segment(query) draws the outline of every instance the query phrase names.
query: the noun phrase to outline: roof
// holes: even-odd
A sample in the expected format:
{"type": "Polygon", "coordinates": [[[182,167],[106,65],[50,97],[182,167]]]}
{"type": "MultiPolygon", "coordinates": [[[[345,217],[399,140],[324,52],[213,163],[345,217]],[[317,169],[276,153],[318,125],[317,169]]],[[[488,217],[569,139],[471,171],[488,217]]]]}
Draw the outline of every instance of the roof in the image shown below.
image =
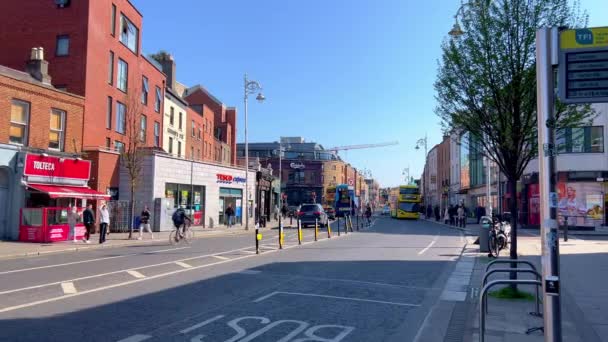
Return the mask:
{"type": "Polygon", "coordinates": [[[210,97],[210,98],[220,106],[225,105],[221,101],[210,93],[206,88],[199,84],[188,88],[187,88],[184,94],[184,98],[192,94],[198,90],[202,91],[204,93],[210,97]]]}
{"type": "Polygon", "coordinates": [[[10,68],[2,65],[0,65],[0,75],[39,86],[43,87],[56,92],[70,95],[75,97],[82,98],[82,96],[61,90],[54,87],[50,84],[46,84],[38,80],[30,75],[29,73],[10,68]]]}
{"type": "Polygon", "coordinates": [[[177,100],[186,106],[189,106],[189,103],[175,92],[175,91],[168,87],[165,88],[166,93],[170,94],[171,95],[177,100]]]}
{"type": "Polygon", "coordinates": [[[143,57],[143,59],[149,63],[154,67],[163,75],[166,77],[166,74],[163,72],[162,67],[156,60],[147,56],[143,53],[139,54],[143,57]]]}

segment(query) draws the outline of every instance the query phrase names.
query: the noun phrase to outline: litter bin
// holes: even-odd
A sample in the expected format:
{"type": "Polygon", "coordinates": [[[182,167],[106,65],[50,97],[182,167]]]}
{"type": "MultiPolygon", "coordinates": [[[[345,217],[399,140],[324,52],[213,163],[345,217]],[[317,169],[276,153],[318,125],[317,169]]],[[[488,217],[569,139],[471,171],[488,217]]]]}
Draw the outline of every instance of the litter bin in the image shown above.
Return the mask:
{"type": "Polygon", "coordinates": [[[480,218],[480,223],[481,225],[479,231],[479,244],[480,252],[482,253],[489,252],[488,243],[489,233],[492,222],[492,218],[488,216],[484,216],[480,218]]]}

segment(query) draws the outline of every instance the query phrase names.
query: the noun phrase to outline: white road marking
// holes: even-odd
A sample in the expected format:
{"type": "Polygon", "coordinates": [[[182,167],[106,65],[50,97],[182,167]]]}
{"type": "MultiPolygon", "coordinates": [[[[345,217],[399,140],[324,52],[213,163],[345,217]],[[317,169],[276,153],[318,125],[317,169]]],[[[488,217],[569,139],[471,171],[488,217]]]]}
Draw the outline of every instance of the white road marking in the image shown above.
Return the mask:
{"type": "Polygon", "coordinates": [[[156,253],[160,253],[169,251],[173,251],[178,250],[192,248],[189,246],[184,247],[172,248],[167,249],[151,251],[149,252],[145,252],[144,254],[156,253]]]}
{"type": "Polygon", "coordinates": [[[178,261],[177,261],[173,263],[175,263],[175,264],[180,266],[184,268],[192,268],[193,266],[184,262],[178,261]]]}
{"type": "Polygon", "coordinates": [[[258,274],[262,272],[258,270],[242,270],[244,271],[236,272],[240,274],[245,274],[249,275],[258,274]]]}
{"type": "Polygon", "coordinates": [[[133,270],[127,270],[126,272],[136,278],[145,278],[145,275],[137,271],[133,270]]]}
{"type": "Polygon", "coordinates": [[[241,250],[240,252],[248,254],[253,254],[257,253],[255,251],[245,250],[241,250]]]}
{"type": "Polygon", "coordinates": [[[434,239],[429,243],[429,245],[419,252],[418,251],[418,255],[422,255],[423,254],[431,248],[436,242],[439,236],[437,234],[434,239]]]}
{"type": "Polygon", "coordinates": [[[314,297],[335,299],[365,302],[384,304],[413,307],[418,307],[421,305],[417,304],[405,303],[385,301],[373,300],[360,298],[350,297],[346,297],[326,295],[308,293],[288,292],[280,291],[276,291],[261,297],[253,301],[253,302],[257,303],[279,294],[314,297]]]}
{"type": "MultiPolygon", "coordinates": [[[[63,282],[73,282],[81,280],[90,279],[110,275],[126,272],[130,270],[138,270],[165,265],[174,264],[175,261],[168,261],[165,262],[138,267],[136,267],[104,273],[88,276],[76,278],[49,283],[21,288],[10,290],[0,291],[0,295],[27,290],[45,287],[59,284],[63,282]]],[[[251,247],[245,247],[243,248],[227,251],[220,253],[209,254],[198,256],[177,260],[178,261],[185,261],[203,258],[208,257],[219,254],[226,254],[241,251],[251,247]]]]}
{"type": "Polygon", "coordinates": [[[214,317],[192,326],[187,328],[180,331],[181,334],[186,334],[192,331],[211,323],[224,317],[226,317],[223,315],[218,315],[214,317]]]}
{"type": "Polygon", "coordinates": [[[214,255],[211,257],[221,260],[228,260],[231,259],[220,255],[214,255]]]}
{"type": "Polygon", "coordinates": [[[61,283],[61,287],[65,295],[66,294],[73,294],[77,293],[77,291],[73,283],[71,282],[63,282],[65,283],[61,283]]]}
{"type": "Polygon", "coordinates": [[[122,339],[116,342],[139,342],[152,338],[152,336],[140,334],[135,334],[137,335],[134,335],[124,339],[122,339]]]}

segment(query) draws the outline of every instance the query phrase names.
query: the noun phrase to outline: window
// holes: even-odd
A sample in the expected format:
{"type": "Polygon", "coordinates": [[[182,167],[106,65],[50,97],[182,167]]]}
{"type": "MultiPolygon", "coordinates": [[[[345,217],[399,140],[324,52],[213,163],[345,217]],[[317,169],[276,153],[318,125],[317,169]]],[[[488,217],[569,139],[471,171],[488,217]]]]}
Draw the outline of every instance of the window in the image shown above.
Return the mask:
{"type": "Polygon", "coordinates": [[[119,141],[115,141],[114,144],[115,150],[120,153],[123,153],[124,151],[124,147],[125,147],[124,143],[119,141]]]}
{"type": "Polygon", "coordinates": [[[198,133],[198,140],[201,140],[202,136],[202,131],[200,127],[199,126],[198,133]]]}
{"type": "Polygon", "coordinates": [[[141,115],[140,122],[140,141],[141,141],[145,143],[146,139],[146,132],[147,122],[147,118],[145,115],[141,115]]]}
{"type": "Polygon", "coordinates": [[[69,55],[69,44],[70,40],[68,35],[59,35],[61,36],[57,36],[56,43],[56,56],[65,56],[69,55]]]}
{"type": "Polygon", "coordinates": [[[179,118],[178,127],[181,131],[182,128],[183,114],[182,112],[181,112],[179,112],[179,118]]]}
{"type": "Polygon", "coordinates": [[[9,142],[13,144],[23,145],[27,145],[27,138],[29,122],[30,109],[30,105],[29,103],[17,100],[13,100],[11,104],[11,120],[9,132],[9,142]]]}
{"type": "Polygon", "coordinates": [[[149,86],[148,82],[148,78],[144,76],[142,76],[142,104],[147,105],[148,101],[149,86]]]}
{"type": "Polygon", "coordinates": [[[110,51],[109,56],[109,65],[108,80],[108,84],[113,85],[114,67],[114,52],[112,51],[110,51]]]}
{"type": "Polygon", "coordinates": [[[197,160],[200,160],[201,158],[201,152],[200,148],[198,149],[197,150],[197,160]]]}
{"type": "Polygon", "coordinates": [[[108,151],[111,147],[111,139],[108,137],[106,137],[106,149],[108,149],[108,151]]]}
{"type": "Polygon", "coordinates": [[[603,153],[604,149],[603,126],[589,126],[585,127],[567,128],[557,131],[556,140],[558,151],[558,153],[603,153]]]}
{"type": "Polygon", "coordinates": [[[155,106],[155,110],[156,112],[160,112],[161,102],[161,89],[157,86],[156,85],[155,92],[156,90],[155,106]]]}
{"type": "Polygon", "coordinates": [[[182,147],[181,141],[178,141],[177,144],[177,156],[180,157],[181,157],[181,145],[182,147]]]}
{"type": "Polygon", "coordinates": [[[170,113],[169,122],[172,127],[174,124],[174,107],[170,107],[170,113]]]}
{"type": "Polygon", "coordinates": [[[205,132],[206,134],[207,132],[207,120],[205,119],[203,127],[205,132]]]}
{"type": "Polygon", "coordinates": [[[192,120],[191,125],[191,133],[192,137],[195,137],[195,122],[196,121],[192,120]]]}
{"type": "Polygon", "coordinates": [[[191,105],[190,107],[196,112],[202,115],[203,115],[203,105],[191,105]]]}
{"type": "Polygon", "coordinates": [[[111,35],[114,36],[115,36],[116,18],[116,5],[112,4],[111,13],[111,35]]]}
{"type": "Polygon", "coordinates": [[[173,138],[171,137],[169,137],[168,149],[168,153],[171,154],[173,153],[173,138]]]}
{"type": "Polygon", "coordinates": [[[190,159],[194,159],[194,148],[195,147],[191,146],[191,150],[190,159]]]}
{"type": "Polygon", "coordinates": [[[49,145],[49,149],[59,150],[63,150],[64,133],[65,119],[65,112],[61,110],[55,109],[51,110],[50,122],[49,145]]]}
{"type": "Polygon", "coordinates": [[[137,53],[138,45],[138,37],[139,31],[137,27],[125,16],[121,13],[120,30],[120,41],[132,51],[132,52],[137,53]]]}
{"type": "Polygon", "coordinates": [[[159,147],[160,145],[160,123],[158,122],[154,122],[154,145],[155,147],[159,147]]]}
{"type": "Polygon", "coordinates": [[[111,129],[112,115],[113,100],[111,96],[108,96],[107,101],[106,121],[106,127],[107,129],[111,129]]]}
{"type": "Polygon", "coordinates": [[[118,89],[122,90],[123,92],[127,92],[128,74],[128,64],[123,60],[119,58],[118,63],[118,89]]]}
{"type": "Polygon", "coordinates": [[[116,123],[115,128],[117,133],[125,134],[126,118],[126,106],[123,104],[117,101],[116,108],[117,108],[116,113],[116,123]]]}

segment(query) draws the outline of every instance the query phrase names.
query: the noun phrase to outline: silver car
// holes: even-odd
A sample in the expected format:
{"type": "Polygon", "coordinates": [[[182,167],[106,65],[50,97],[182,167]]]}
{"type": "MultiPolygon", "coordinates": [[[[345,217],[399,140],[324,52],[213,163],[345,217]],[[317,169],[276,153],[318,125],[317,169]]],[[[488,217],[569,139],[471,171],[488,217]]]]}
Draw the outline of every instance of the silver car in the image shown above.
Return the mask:
{"type": "Polygon", "coordinates": [[[314,226],[315,223],[318,222],[319,226],[326,226],[328,222],[328,215],[320,204],[302,204],[299,210],[298,215],[299,218],[303,227],[310,225],[314,226]]]}

